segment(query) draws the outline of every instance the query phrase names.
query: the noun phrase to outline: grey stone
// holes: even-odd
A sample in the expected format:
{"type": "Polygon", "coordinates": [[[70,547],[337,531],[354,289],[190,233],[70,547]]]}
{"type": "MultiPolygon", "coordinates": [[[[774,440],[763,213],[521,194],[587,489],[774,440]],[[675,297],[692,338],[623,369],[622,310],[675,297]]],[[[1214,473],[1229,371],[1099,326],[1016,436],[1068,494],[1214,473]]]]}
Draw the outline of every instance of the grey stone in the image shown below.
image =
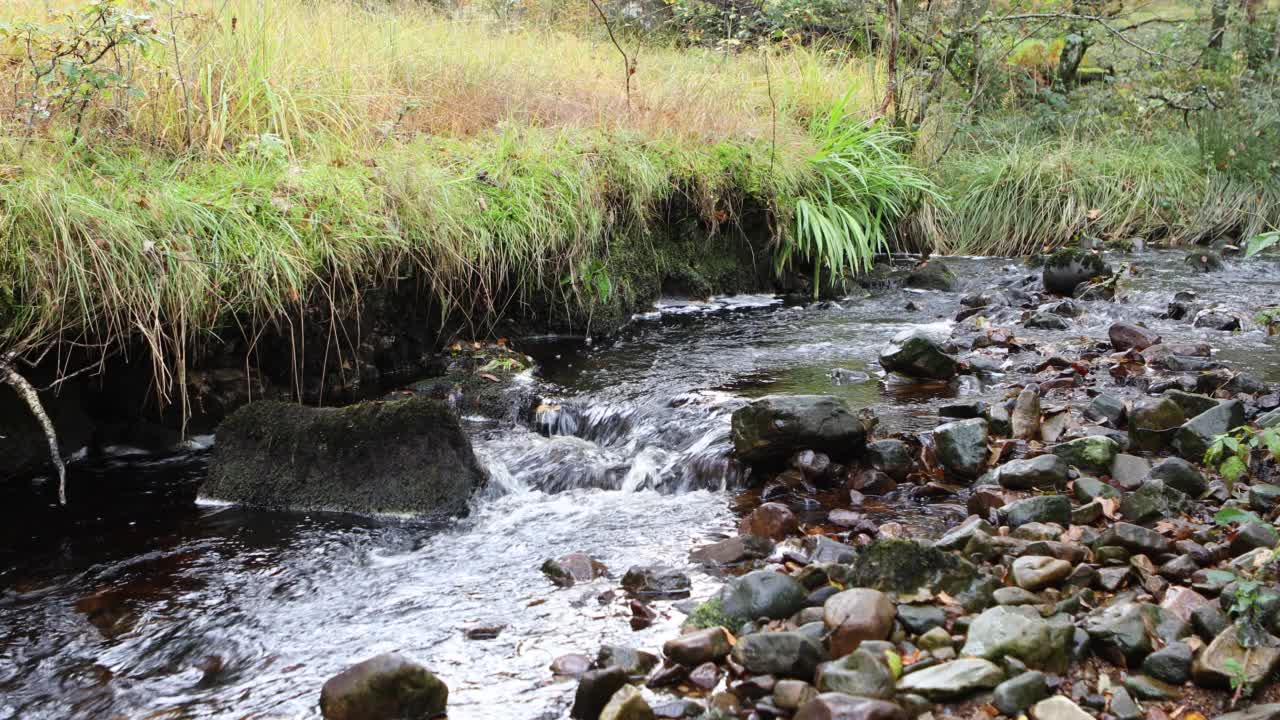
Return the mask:
{"type": "Polygon", "coordinates": [[[724,612],[730,616],[747,620],[755,620],[760,618],[781,619],[789,617],[803,607],[807,593],[803,585],[790,576],[769,570],[757,570],[729,581],[722,589],[719,596],[724,612]]]}
{"type": "Polygon", "coordinates": [[[1014,489],[1050,488],[1064,486],[1069,478],[1069,465],[1059,456],[1047,454],[1028,459],[1011,461],[1001,466],[995,471],[997,480],[1003,487],[1014,489]]]}
{"type": "Polygon", "coordinates": [[[1119,720],[1140,720],[1146,715],[1124,687],[1114,689],[1109,705],[1110,712],[1119,720]]]}
{"type": "Polygon", "coordinates": [[[628,673],[620,667],[608,667],[603,669],[585,672],[580,678],[570,716],[576,720],[597,720],[615,693],[628,684],[628,673]]]}
{"type": "Polygon", "coordinates": [[[1033,720],[1094,720],[1094,718],[1065,696],[1057,695],[1038,702],[1031,708],[1030,715],[1033,720]]]}
{"type": "Polygon", "coordinates": [[[1046,495],[1027,498],[1006,505],[1002,510],[1009,526],[1015,528],[1021,525],[1032,522],[1055,523],[1064,526],[1070,525],[1072,508],[1069,499],[1062,495],[1046,495]]]}
{"type": "Polygon", "coordinates": [[[949,379],[958,373],[958,363],[954,358],[944,352],[941,347],[924,333],[917,330],[907,330],[895,336],[890,344],[880,351],[879,362],[885,370],[920,379],[949,379]]]}
{"type": "Polygon", "coordinates": [[[1124,428],[1127,417],[1127,409],[1125,404],[1121,399],[1103,392],[1094,398],[1086,410],[1086,415],[1090,417],[1104,422],[1114,428],[1124,428]]]}
{"type": "Polygon", "coordinates": [[[991,689],[998,685],[1005,677],[1004,671],[998,666],[990,661],[978,658],[966,658],[947,662],[907,674],[898,683],[898,691],[916,693],[933,700],[939,700],[964,697],[977,691],[991,689]]]}
{"type": "Polygon", "coordinates": [[[1195,462],[1202,462],[1205,453],[1215,437],[1237,427],[1245,424],[1245,413],[1243,404],[1238,400],[1222,401],[1218,406],[1193,417],[1180,427],[1173,439],[1173,447],[1182,458],[1195,462]]]}
{"type": "Polygon", "coordinates": [[[1139,457],[1122,453],[1115,456],[1110,473],[1112,478],[1120,488],[1130,491],[1138,489],[1148,477],[1151,467],[1148,461],[1139,457]]]}
{"type": "Polygon", "coordinates": [[[911,605],[901,604],[896,607],[896,618],[908,632],[917,635],[925,633],[932,629],[946,626],[946,613],[942,608],[930,605],[911,605]]]}
{"type": "Polygon", "coordinates": [[[1234,558],[1260,548],[1272,549],[1280,544],[1280,535],[1273,525],[1264,523],[1250,522],[1240,526],[1231,541],[1229,547],[1229,552],[1234,558]]]}
{"type": "Polygon", "coordinates": [[[1073,493],[1078,501],[1087,503],[1097,499],[1108,498],[1120,498],[1120,491],[1096,478],[1087,476],[1082,476],[1073,480],[1073,493]]]}
{"type": "Polygon", "coordinates": [[[882,471],[897,481],[905,480],[914,465],[908,445],[900,439],[883,439],[867,443],[867,460],[874,469],[882,471]]]}
{"type": "Polygon", "coordinates": [[[859,649],[837,660],[822,664],[818,669],[815,681],[817,688],[820,692],[839,692],[856,696],[880,699],[891,699],[895,692],[895,681],[893,673],[883,656],[864,649],[859,649]]]}
{"type": "Polygon", "coordinates": [[[1172,441],[1175,431],[1187,421],[1183,409],[1173,400],[1167,397],[1147,398],[1136,400],[1129,414],[1129,431],[1131,448],[1138,450],[1157,451],[1168,445],[1172,441]]]}
{"type": "MultiPolygon", "coordinates": [[[[1028,440],[1038,439],[1040,435],[1041,417],[1041,408],[1039,388],[1034,383],[1022,389],[1016,399],[1011,415],[1011,429],[1013,438],[1028,440]]],[[[1062,323],[1061,317],[1056,320],[1062,323]]]]}
{"type": "Polygon", "coordinates": [[[1108,606],[1098,609],[1086,616],[1084,625],[1098,652],[1114,662],[1123,663],[1136,668],[1155,646],[1153,639],[1168,642],[1179,640],[1189,634],[1190,628],[1181,618],[1153,604],[1136,602],[1121,595],[1108,606]]]}
{"type": "Polygon", "coordinates": [[[1008,679],[996,687],[993,694],[995,707],[1003,714],[1013,717],[1049,696],[1050,692],[1044,673],[1036,671],[1027,671],[1008,679]]]}
{"type": "Polygon", "coordinates": [[[1191,508],[1193,501],[1187,495],[1167,485],[1161,480],[1151,479],[1140,488],[1124,497],[1121,503],[1120,512],[1125,519],[1136,524],[1144,524],[1164,518],[1174,517],[1191,508]]]}
{"type": "Polygon", "coordinates": [[[1166,554],[1172,551],[1172,543],[1158,532],[1129,522],[1117,522],[1102,535],[1095,545],[1101,547],[1111,545],[1125,548],[1133,552],[1154,555],[1166,554]]]}
{"type": "Polygon", "coordinates": [[[950,472],[963,477],[975,477],[980,474],[988,459],[988,425],[984,419],[978,418],[947,423],[934,429],[934,436],[938,459],[950,472]]]}
{"type": "Polygon", "coordinates": [[[998,606],[982,612],[970,625],[967,640],[960,654],[996,661],[1011,656],[1032,667],[1041,668],[1055,668],[1064,664],[1067,644],[1071,635],[1070,625],[1061,625],[1042,618],[1034,608],[1026,606],[998,606]]]}
{"type": "Polygon", "coordinates": [[[1164,481],[1166,485],[1174,488],[1193,498],[1202,497],[1209,485],[1196,467],[1182,458],[1170,457],[1162,460],[1151,469],[1150,477],[1164,481]]]}
{"type": "Polygon", "coordinates": [[[1142,667],[1143,672],[1162,681],[1176,685],[1184,683],[1189,679],[1193,657],[1193,652],[1187,644],[1182,642],[1174,642],[1148,655],[1143,662],[1142,667]]]}
{"type": "Polygon", "coordinates": [[[639,689],[631,685],[625,685],[614,694],[599,715],[599,720],[654,720],[655,716],[652,709],[639,689]]]}
{"type": "Polygon", "coordinates": [[[621,582],[623,589],[634,596],[651,599],[669,599],[687,597],[691,589],[691,583],[687,574],[676,569],[657,566],[634,566],[628,569],[621,582]]]}
{"type": "Polygon", "coordinates": [[[802,632],[785,631],[781,632],[758,632],[739,638],[732,652],[733,660],[752,673],[774,675],[804,679],[812,678],[818,665],[827,658],[820,643],[802,632]]]}

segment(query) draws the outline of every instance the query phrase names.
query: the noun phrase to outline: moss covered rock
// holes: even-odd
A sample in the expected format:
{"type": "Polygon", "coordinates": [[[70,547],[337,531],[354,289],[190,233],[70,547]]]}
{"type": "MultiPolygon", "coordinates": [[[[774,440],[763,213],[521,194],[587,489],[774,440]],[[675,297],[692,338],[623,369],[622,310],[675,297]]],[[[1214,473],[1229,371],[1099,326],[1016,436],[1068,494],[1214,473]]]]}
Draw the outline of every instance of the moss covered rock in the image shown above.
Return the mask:
{"type": "Polygon", "coordinates": [[[1109,275],[1111,271],[1101,254],[1075,248],[1065,248],[1055,252],[1046,259],[1042,276],[1043,283],[1047,291],[1058,295],[1071,296],[1077,286],[1096,277],[1109,275]]]}
{"type": "Polygon", "coordinates": [[[208,497],[262,508],[440,515],[463,513],[472,490],[483,484],[485,476],[474,455],[469,440],[451,409],[438,401],[416,398],[401,401],[364,403],[342,408],[313,408],[282,402],[259,402],[242,407],[219,427],[208,479],[201,492],[208,497]]]}
{"type": "Polygon", "coordinates": [[[427,669],[396,654],[384,654],[359,663],[327,681],[322,688],[320,703],[322,715],[326,720],[426,720],[444,714],[447,705],[448,687],[427,669]]]}

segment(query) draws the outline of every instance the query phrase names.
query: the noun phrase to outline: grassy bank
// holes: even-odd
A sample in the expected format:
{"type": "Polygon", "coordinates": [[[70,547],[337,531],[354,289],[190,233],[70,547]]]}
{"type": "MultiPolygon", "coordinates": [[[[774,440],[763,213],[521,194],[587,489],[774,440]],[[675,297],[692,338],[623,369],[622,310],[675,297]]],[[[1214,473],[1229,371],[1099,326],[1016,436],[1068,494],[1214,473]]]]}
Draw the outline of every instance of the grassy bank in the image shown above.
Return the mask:
{"type": "MultiPolygon", "coordinates": [[[[836,271],[856,266],[884,244],[889,226],[928,184],[903,158],[901,137],[863,125],[876,96],[871,67],[850,57],[814,50],[730,54],[676,48],[645,50],[627,91],[617,50],[606,42],[535,25],[518,27],[465,15],[439,15],[419,4],[288,3],[209,2],[159,6],[146,21],[120,16],[133,40],[107,53],[105,87],[79,110],[80,80],[57,75],[31,93],[24,35],[12,28],[2,86],[15,88],[0,121],[0,280],[4,343],[38,349],[56,337],[105,346],[141,335],[160,370],[233,320],[250,328],[298,314],[301,303],[365,290],[393,278],[416,276],[447,306],[505,308],[531,294],[559,294],[567,305],[590,304],[625,290],[610,274],[611,245],[644,241],[660,209],[676,198],[709,228],[732,225],[746,200],[769,210],[780,264],[823,258],[836,271]],[[839,231],[857,226],[856,239],[839,231]]],[[[43,1],[21,0],[2,10],[7,16],[45,17],[43,1]]],[[[43,27],[52,48],[84,15],[43,27]]]]}

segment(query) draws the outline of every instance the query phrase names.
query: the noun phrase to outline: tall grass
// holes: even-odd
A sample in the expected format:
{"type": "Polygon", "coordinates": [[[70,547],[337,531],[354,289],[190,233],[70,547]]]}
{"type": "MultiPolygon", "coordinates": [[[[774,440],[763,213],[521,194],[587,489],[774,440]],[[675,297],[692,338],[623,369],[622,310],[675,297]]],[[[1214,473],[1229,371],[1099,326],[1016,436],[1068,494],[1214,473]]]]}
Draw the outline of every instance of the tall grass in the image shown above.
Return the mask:
{"type": "MultiPolygon", "coordinates": [[[[302,308],[406,276],[419,275],[446,306],[497,308],[519,295],[558,287],[587,261],[607,261],[610,244],[641,237],[663,203],[680,194],[711,226],[731,221],[739,200],[747,195],[783,214],[778,243],[808,253],[787,213],[817,205],[840,215],[852,243],[842,254],[818,253],[837,270],[861,266],[906,196],[874,200],[900,161],[897,137],[864,127],[845,132],[875,104],[872,66],[816,48],[764,55],[644,48],[628,110],[613,48],[602,41],[545,27],[512,27],[466,15],[445,17],[415,3],[191,0],[186,9],[199,15],[157,19],[178,29],[161,52],[136,60],[129,74],[142,93],[102,99],[88,115],[81,142],[74,142],[65,117],[31,132],[20,104],[0,107],[0,345],[38,349],[58,340],[111,348],[137,337],[146,342],[162,391],[181,386],[186,356],[235,321],[251,336],[267,323],[300,316],[302,308]],[[871,162],[861,179],[840,175],[871,162]],[[840,105],[839,128],[827,112],[840,105]]],[[[0,19],[42,14],[47,0],[15,0],[0,9],[0,19]]],[[[11,62],[0,62],[0,87],[22,80],[21,48],[10,48],[11,62]]]]}
{"type": "Polygon", "coordinates": [[[948,155],[935,169],[939,184],[952,202],[949,208],[936,208],[924,230],[930,245],[944,252],[1016,255],[1035,253],[1075,241],[1082,234],[1105,240],[1122,240],[1132,236],[1174,240],[1188,232],[1186,221],[1196,213],[1208,186],[1193,149],[1172,144],[1077,139],[1069,137],[1037,142],[1011,142],[1003,148],[989,147],[980,152],[958,152],[948,155]]]}

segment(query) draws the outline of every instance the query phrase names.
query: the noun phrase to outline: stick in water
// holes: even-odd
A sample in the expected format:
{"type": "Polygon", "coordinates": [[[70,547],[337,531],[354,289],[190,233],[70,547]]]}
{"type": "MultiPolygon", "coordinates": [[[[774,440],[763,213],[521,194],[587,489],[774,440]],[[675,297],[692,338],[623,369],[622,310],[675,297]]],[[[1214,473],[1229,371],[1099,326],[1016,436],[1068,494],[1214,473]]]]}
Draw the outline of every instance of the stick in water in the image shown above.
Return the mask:
{"type": "Polygon", "coordinates": [[[0,380],[11,387],[27,405],[30,411],[42,427],[49,445],[51,459],[58,472],[59,480],[58,494],[60,504],[66,506],[66,469],[61,457],[54,426],[44,409],[35,389],[12,365],[13,353],[8,353],[0,362],[0,380]]]}

